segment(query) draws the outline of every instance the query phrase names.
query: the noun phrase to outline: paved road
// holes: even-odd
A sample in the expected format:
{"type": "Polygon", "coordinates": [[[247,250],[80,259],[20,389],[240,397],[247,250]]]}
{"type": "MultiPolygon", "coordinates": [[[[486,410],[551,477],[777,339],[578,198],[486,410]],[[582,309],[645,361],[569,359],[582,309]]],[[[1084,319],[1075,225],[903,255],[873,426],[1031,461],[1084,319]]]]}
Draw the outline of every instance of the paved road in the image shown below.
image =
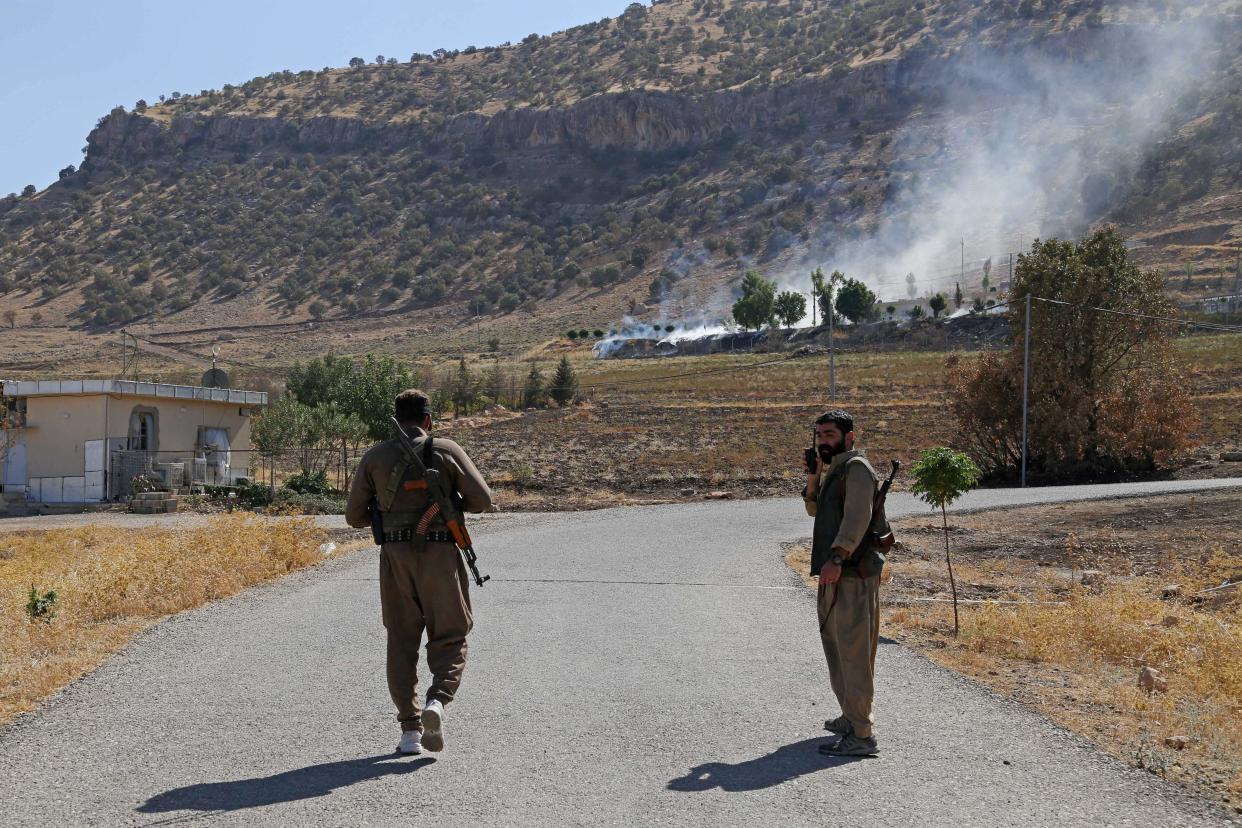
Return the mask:
{"type": "MultiPolygon", "coordinates": [[[[475,594],[478,622],[462,692],[446,722],[448,749],[436,758],[397,758],[391,752],[397,733],[384,687],[374,551],[362,552],[168,621],[139,637],[126,651],[0,737],[0,825],[223,823],[227,824],[644,825],[1067,825],[1212,825],[1223,818],[1145,773],[1127,769],[1040,718],[890,643],[880,649],[878,709],[881,758],[834,762],[815,753],[821,721],[835,712],[818,643],[812,595],[783,564],[779,542],[808,535],[809,523],[795,499],[608,510],[574,515],[503,515],[479,522],[478,541],[494,581],[475,594]]],[[[1235,480],[1138,486],[979,492],[964,508],[1241,484],[1235,480]]],[[[920,508],[907,496],[893,496],[894,515],[920,508]]]]}

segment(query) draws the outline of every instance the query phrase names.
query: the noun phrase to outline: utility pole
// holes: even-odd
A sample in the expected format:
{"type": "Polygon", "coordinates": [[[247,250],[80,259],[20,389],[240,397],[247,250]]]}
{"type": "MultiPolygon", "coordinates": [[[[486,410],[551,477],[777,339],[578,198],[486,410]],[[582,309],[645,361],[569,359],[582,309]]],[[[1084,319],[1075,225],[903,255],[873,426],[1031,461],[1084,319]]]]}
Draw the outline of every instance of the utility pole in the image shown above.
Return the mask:
{"type": "Polygon", "coordinates": [[[827,311],[829,326],[830,381],[830,400],[835,403],[836,399],[835,360],[835,341],[834,334],[835,312],[835,280],[830,280],[828,287],[829,304],[827,311]]]}
{"type": "Polygon", "coordinates": [[[961,240],[961,271],[960,275],[961,281],[965,281],[965,273],[964,250],[964,236],[961,240]]]}
{"type": "Polygon", "coordinates": [[[1026,297],[1024,343],[1023,407],[1022,448],[1020,479],[1020,486],[1026,488],[1026,480],[1028,453],[1028,420],[1029,398],[1029,369],[1031,318],[1032,297],[1028,289],[1026,297]]]}

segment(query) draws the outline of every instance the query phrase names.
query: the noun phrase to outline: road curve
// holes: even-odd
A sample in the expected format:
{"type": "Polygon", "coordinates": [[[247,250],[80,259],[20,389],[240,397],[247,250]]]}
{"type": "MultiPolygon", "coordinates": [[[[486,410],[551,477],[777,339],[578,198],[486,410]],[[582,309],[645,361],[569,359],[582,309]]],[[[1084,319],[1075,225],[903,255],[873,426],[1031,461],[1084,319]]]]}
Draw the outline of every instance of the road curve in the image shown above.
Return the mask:
{"type": "MultiPolygon", "coordinates": [[[[374,549],[168,620],[140,636],[123,653],[0,735],[0,825],[217,823],[226,824],[646,825],[1035,825],[1216,825],[1225,817],[1147,773],[1128,769],[1041,718],[891,643],[881,646],[877,706],[880,758],[835,762],[816,753],[823,719],[836,713],[818,643],[813,597],[784,565],[779,543],[810,534],[798,500],[764,500],[621,509],[573,514],[492,516],[477,523],[476,539],[493,582],[474,593],[477,620],[463,690],[446,718],[447,750],[436,757],[398,758],[391,753],[398,733],[384,686],[374,549]]],[[[979,492],[963,500],[962,509],[1242,485],[1236,480],[979,492]]],[[[925,508],[902,494],[889,501],[894,516],[925,508]]]]}

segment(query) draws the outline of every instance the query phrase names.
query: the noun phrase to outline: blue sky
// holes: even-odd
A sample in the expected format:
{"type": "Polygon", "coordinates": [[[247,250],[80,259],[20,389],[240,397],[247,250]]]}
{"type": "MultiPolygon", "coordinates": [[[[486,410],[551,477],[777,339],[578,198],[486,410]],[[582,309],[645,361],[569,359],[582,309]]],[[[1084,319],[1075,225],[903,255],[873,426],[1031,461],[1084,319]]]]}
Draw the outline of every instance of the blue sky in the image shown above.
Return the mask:
{"type": "Polygon", "coordinates": [[[0,110],[6,114],[0,130],[0,196],[31,184],[44,189],[65,165],[80,163],[86,136],[98,119],[119,103],[130,109],[139,97],[151,101],[174,90],[189,94],[277,71],[343,66],[353,55],[373,60],[377,53],[407,61],[411,53],[515,41],[532,32],[546,34],[623,11],[630,0],[456,0],[449,2],[383,0],[354,2],[335,0],[222,0],[196,4],[147,0],[0,0],[0,110]]]}

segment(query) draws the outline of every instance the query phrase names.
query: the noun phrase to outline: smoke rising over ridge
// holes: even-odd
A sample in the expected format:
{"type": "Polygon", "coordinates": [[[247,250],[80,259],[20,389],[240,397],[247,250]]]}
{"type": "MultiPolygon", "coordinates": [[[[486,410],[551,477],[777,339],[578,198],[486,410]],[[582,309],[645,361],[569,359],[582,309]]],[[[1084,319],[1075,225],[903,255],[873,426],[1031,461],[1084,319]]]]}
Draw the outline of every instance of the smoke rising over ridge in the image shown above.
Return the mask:
{"type": "MultiPolygon", "coordinates": [[[[963,239],[967,263],[1028,246],[1035,237],[1077,234],[1106,213],[1151,148],[1166,134],[1181,99],[1208,79],[1213,69],[1215,42],[1210,22],[1181,21],[1157,27],[1125,26],[1083,30],[1048,46],[1030,45],[1012,49],[981,46],[959,55],[929,82],[929,89],[943,96],[943,103],[900,129],[890,147],[893,190],[873,225],[862,232],[826,228],[805,264],[835,268],[869,283],[883,300],[905,296],[904,275],[914,272],[920,295],[951,288],[958,278],[963,239]]],[[[804,274],[789,274],[805,286],[804,274]]]]}

